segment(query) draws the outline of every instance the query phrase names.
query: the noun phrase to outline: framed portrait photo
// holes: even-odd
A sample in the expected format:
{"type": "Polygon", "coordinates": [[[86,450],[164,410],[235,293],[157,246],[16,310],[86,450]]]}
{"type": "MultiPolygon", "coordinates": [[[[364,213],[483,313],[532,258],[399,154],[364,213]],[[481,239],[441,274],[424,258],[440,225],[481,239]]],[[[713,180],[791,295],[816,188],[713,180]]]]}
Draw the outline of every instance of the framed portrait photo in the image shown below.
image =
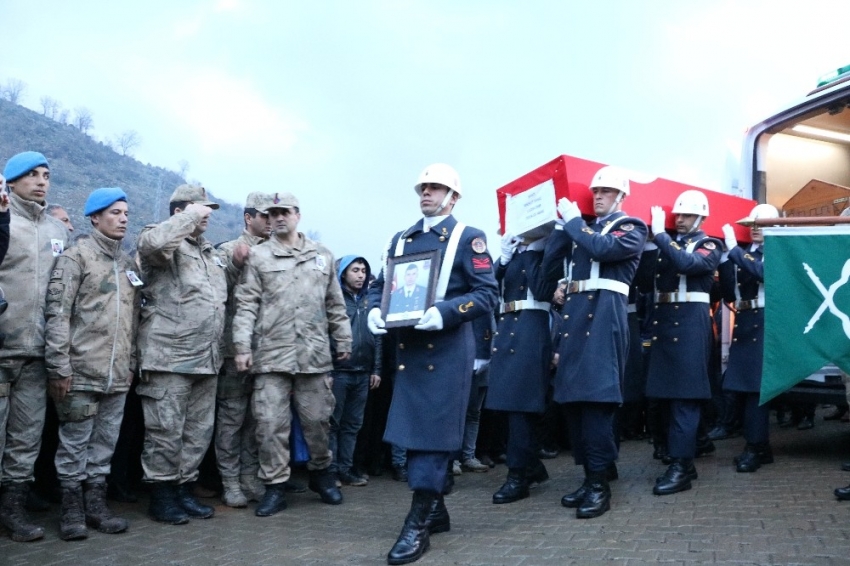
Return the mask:
{"type": "Polygon", "coordinates": [[[426,310],[434,304],[436,289],[440,268],[440,250],[430,251],[388,258],[381,307],[381,311],[387,328],[410,326],[416,325],[426,310]]]}

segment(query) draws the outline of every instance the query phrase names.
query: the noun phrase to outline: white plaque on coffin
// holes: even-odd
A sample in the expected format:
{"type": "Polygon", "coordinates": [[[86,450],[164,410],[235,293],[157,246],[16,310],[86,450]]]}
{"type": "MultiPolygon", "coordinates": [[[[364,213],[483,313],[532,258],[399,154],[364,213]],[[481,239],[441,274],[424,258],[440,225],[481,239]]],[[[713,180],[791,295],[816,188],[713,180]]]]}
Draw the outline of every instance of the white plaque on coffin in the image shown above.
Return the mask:
{"type": "Polygon", "coordinates": [[[555,187],[551,179],[543,183],[514,195],[508,195],[506,202],[505,222],[506,232],[519,237],[536,239],[547,235],[553,230],[557,215],[555,191],[555,187]]]}

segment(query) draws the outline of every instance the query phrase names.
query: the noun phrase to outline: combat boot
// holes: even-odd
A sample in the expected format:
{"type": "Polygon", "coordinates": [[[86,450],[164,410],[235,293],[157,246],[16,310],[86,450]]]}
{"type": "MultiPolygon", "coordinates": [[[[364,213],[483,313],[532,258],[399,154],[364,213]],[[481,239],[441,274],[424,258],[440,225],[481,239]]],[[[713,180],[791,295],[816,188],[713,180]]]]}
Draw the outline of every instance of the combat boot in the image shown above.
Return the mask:
{"type": "Polygon", "coordinates": [[[181,525],[189,522],[189,516],[178,504],[176,499],[177,493],[177,487],[167,483],[158,482],[153,484],[150,497],[149,514],[154,521],[175,525],[181,525]]]}
{"type": "Polygon", "coordinates": [[[240,486],[242,492],[248,501],[253,501],[257,502],[261,501],[265,493],[265,486],[259,479],[256,473],[252,474],[246,474],[242,473],[240,477],[240,486]]]}
{"type": "Polygon", "coordinates": [[[106,496],[107,486],[105,482],[89,483],[84,484],[85,519],[87,524],[93,527],[100,532],[110,534],[116,534],[128,530],[129,524],[126,519],[114,515],[107,505],[106,500],[106,496]]]}
{"type": "Polygon", "coordinates": [[[388,554],[386,562],[390,565],[401,565],[417,561],[428,549],[430,544],[427,520],[434,498],[437,494],[416,490],[413,495],[411,508],[406,518],[400,534],[396,542],[388,554]]]}
{"type": "Polygon", "coordinates": [[[336,485],[334,475],[327,469],[321,470],[311,470],[309,482],[308,486],[310,490],[318,493],[322,501],[328,504],[337,505],[343,503],[343,497],[339,489],[336,485]]]}
{"type": "Polygon", "coordinates": [[[697,478],[697,473],[692,459],[675,458],[663,475],[657,479],[656,483],[653,489],[654,495],[666,495],[688,490],[692,488],[691,480],[697,478]]]}
{"type": "Polygon", "coordinates": [[[25,510],[25,504],[29,488],[28,484],[19,483],[4,485],[0,497],[0,522],[9,532],[12,540],[18,542],[27,542],[37,540],[44,536],[44,531],[42,527],[31,524],[25,510]]]}
{"type": "Polygon", "coordinates": [[[238,477],[222,477],[223,490],[222,491],[222,502],[229,507],[240,508],[246,507],[248,503],[248,499],[241,489],[240,482],[238,477]]]}
{"type": "Polygon", "coordinates": [[[529,482],[527,478],[526,470],[524,469],[509,469],[506,480],[499,490],[491,497],[494,504],[505,504],[515,502],[525,498],[529,497],[529,482]]]}
{"type": "Polygon", "coordinates": [[[190,517],[204,519],[211,518],[214,514],[214,508],[199,502],[192,493],[192,486],[188,483],[179,485],[176,500],[177,503],[190,517]]]}
{"type": "Polygon", "coordinates": [[[429,534],[437,534],[450,531],[451,527],[450,522],[450,517],[448,513],[443,495],[438,495],[433,501],[426,522],[429,534]]]}
{"type": "Polygon", "coordinates": [[[285,487],[283,483],[279,484],[271,484],[266,486],[264,496],[255,511],[255,515],[259,517],[264,517],[271,516],[287,508],[287,503],[285,497],[285,487]]]}
{"type": "Polygon", "coordinates": [[[72,486],[66,485],[62,485],[62,495],[60,525],[60,538],[67,541],[74,540],[81,540],[87,538],[88,534],[86,526],[84,510],[82,487],[79,483],[72,486]]]}
{"type": "Polygon", "coordinates": [[[590,472],[588,476],[587,486],[583,500],[578,506],[576,512],[576,517],[581,519],[586,518],[594,518],[602,515],[610,509],[611,492],[607,478],[607,471],[590,472]]]}

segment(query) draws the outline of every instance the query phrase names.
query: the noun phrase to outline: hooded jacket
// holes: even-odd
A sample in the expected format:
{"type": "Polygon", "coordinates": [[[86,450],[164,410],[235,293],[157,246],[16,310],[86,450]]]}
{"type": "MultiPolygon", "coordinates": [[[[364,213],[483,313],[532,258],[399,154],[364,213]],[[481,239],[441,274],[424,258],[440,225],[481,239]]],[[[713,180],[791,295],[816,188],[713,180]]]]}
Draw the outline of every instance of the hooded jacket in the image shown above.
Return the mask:
{"type": "Polygon", "coordinates": [[[350,321],[353,338],[351,356],[346,360],[334,360],[334,371],[359,372],[367,372],[373,375],[380,375],[382,354],[381,348],[382,342],[380,336],[373,335],[369,330],[367,324],[367,316],[371,307],[368,301],[368,285],[371,274],[371,269],[367,260],[360,256],[348,255],[340,258],[337,275],[346,305],[346,313],[350,321]],[[364,284],[359,293],[353,295],[345,285],[343,275],[348,267],[356,261],[362,262],[365,266],[366,276],[364,284]]]}

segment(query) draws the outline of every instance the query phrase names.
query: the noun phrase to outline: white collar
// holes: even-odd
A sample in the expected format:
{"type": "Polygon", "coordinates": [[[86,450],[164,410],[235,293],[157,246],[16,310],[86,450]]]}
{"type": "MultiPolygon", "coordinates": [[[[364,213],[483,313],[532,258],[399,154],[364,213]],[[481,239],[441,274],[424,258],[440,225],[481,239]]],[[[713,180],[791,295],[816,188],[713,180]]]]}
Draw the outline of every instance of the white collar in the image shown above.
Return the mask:
{"type": "Polygon", "coordinates": [[[446,219],[450,215],[443,215],[439,216],[423,216],[423,232],[427,233],[430,229],[439,224],[446,219]]]}

